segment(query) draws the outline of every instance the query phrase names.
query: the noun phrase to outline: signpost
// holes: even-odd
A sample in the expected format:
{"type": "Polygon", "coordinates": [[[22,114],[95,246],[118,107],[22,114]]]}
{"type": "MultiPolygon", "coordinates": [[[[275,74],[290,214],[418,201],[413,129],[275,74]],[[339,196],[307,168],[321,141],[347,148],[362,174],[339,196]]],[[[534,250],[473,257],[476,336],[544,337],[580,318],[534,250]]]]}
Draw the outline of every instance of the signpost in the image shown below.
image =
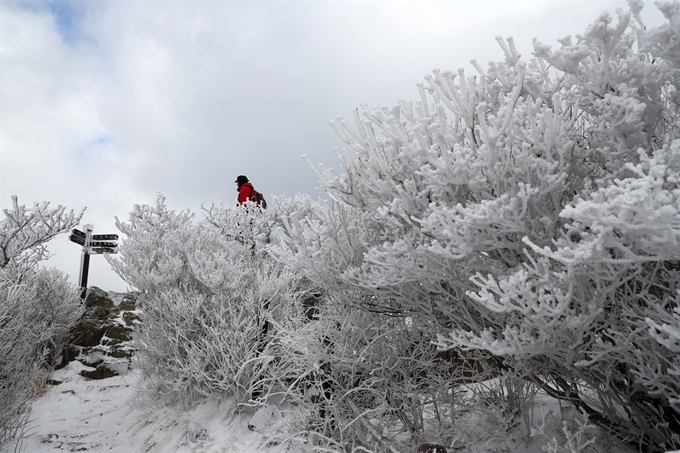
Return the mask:
{"type": "Polygon", "coordinates": [[[71,234],[69,238],[70,240],[71,241],[80,245],[84,246],[86,241],[86,238],[82,238],[73,234],[71,234]]]}
{"type": "Polygon", "coordinates": [[[84,231],[76,229],[71,230],[70,241],[82,246],[81,264],[80,269],[79,283],[81,290],[81,298],[85,299],[87,288],[87,283],[89,271],[89,262],[91,254],[114,254],[118,252],[118,246],[117,241],[119,236],[115,234],[109,234],[93,235],[93,225],[88,224],[83,226],[84,231]]]}
{"type": "Polygon", "coordinates": [[[112,248],[108,247],[91,247],[90,249],[90,253],[93,254],[113,254],[117,253],[117,249],[112,248]]]}
{"type": "Polygon", "coordinates": [[[94,241],[93,240],[90,244],[91,247],[103,247],[114,248],[118,245],[114,242],[94,241]]]}
{"type": "Polygon", "coordinates": [[[101,240],[110,240],[117,241],[118,239],[118,235],[114,234],[102,234],[100,235],[94,235],[92,236],[92,240],[96,241],[101,240]]]}
{"type": "Polygon", "coordinates": [[[72,235],[73,236],[78,237],[84,239],[88,236],[87,235],[86,233],[75,228],[71,231],[72,235]]]}

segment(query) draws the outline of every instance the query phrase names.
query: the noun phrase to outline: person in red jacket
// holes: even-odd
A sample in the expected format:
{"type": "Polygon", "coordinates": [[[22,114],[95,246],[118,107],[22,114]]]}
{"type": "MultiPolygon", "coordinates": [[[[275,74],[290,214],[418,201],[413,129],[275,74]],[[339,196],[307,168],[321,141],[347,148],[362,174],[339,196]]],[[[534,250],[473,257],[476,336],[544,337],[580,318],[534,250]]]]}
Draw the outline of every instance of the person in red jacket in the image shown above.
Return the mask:
{"type": "Polygon", "coordinates": [[[254,187],[249,181],[247,177],[243,175],[239,175],[236,180],[238,195],[237,197],[238,205],[241,205],[245,203],[250,199],[254,192],[254,187]]]}

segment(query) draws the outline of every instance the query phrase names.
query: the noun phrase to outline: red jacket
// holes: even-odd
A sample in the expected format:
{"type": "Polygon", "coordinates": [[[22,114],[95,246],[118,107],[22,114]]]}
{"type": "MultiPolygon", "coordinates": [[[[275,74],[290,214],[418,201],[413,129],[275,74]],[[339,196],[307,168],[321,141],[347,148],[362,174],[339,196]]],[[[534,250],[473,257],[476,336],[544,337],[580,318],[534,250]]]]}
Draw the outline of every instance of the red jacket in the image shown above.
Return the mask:
{"type": "Polygon", "coordinates": [[[238,194],[237,200],[239,204],[243,204],[250,199],[254,192],[254,186],[249,182],[245,182],[247,183],[242,184],[237,188],[238,194]]]}

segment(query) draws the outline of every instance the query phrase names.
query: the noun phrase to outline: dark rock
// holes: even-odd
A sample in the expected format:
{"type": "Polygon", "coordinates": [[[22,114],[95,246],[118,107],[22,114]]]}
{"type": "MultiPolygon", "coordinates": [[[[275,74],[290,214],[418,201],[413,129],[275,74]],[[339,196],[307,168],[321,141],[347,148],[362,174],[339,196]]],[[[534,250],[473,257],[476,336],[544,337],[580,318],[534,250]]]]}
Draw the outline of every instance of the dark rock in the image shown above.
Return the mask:
{"type": "Polygon", "coordinates": [[[110,309],[114,307],[114,303],[109,297],[107,293],[101,289],[95,286],[93,286],[88,289],[85,301],[85,307],[92,307],[96,306],[110,309]]]}
{"type": "Polygon", "coordinates": [[[88,347],[100,345],[100,342],[106,331],[106,327],[100,324],[97,320],[89,319],[81,319],[73,328],[71,332],[71,344],[77,346],[81,346],[88,347]]]}
{"type": "Polygon", "coordinates": [[[429,443],[425,443],[425,444],[420,445],[417,450],[417,453],[447,453],[447,449],[443,446],[438,444],[429,443]]]}
{"type": "Polygon", "coordinates": [[[80,375],[88,379],[104,379],[124,373],[125,363],[129,369],[130,359],[136,350],[128,345],[132,335],[134,323],[141,322],[139,314],[121,310],[122,307],[134,311],[136,304],[135,295],[125,295],[120,306],[116,306],[106,292],[96,287],[90,287],[87,293],[85,313],[72,329],[69,344],[60,354],[57,359],[62,367],[77,358],[81,363],[91,368],[80,371],[80,375]]]}
{"type": "Polygon", "coordinates": [[[133,293],[126,293],[118,307],[121,310],[131,311],[136,310],[137,300],[137,296],[133,293]]]}
{"type": "Polygon", "coordinates": [[[128,311],[124,311],[122,317],[123,320],[127,326],[131,326],[134,325],[135,321],[140,322],[141,322],[141,318],[135,313],[130,312],[128,311]]]}
{"type": "Polygon", "coordinates": [[[132,329],[125,326],[118,324],[115,325],[111,325],[106,332],[106,337],[111,339],[124,341],[128,341],[131,339],[131,335],[132,329]]]}
{"type": "Polygon", "coordinates": [[[133,351],[128,349],[113,349],[108,355],[115,358],[128,358],[132,357],[133,353],[133,351]]]}
{"type": "Polygon", "coordinates": [[[57,363],[55,365],[55,370],[61,369],[65,367],[69,363],[76,359],[80,353],[80,349],[68,343],[63,349],[57,359],[57,363]]]}
{"type": "Polygon", "coordinates": [[[116,346],[121,344],[124,343],[124,340],[107,338],[105,338],[107,337],[103,338],[101,344],[104,346],[116,346]]]}
{"type": "Polygon", "coordinates": [[[48,385],[56,386],[61,384],[63,381],[56,380],[52,379],[48,379],[47,382],[48,385]]]}
{"type": "Polygon", "coordinates": [[[110,369],[106,364],[102,363],[94,370],[83,370],[79,373],[84,377],[91,379],[96,380],[109,378],[118,375],[115,371],[110,369]]]}
{"type": "Polygon", "coordinates": [[[104,319],[112,312],[108,309],[100,306],[93,306],[88,309],[85,313],[84,317],[90,319],[104,319]]]}
{"type": "Polygon", "coordinates": [[[100,358],[92,360],[92,358],[90,357],[86,357],[79,359],[80,362],[87,366],[95,368],[97,367],[104,362],[103,359],[100,358]]]}

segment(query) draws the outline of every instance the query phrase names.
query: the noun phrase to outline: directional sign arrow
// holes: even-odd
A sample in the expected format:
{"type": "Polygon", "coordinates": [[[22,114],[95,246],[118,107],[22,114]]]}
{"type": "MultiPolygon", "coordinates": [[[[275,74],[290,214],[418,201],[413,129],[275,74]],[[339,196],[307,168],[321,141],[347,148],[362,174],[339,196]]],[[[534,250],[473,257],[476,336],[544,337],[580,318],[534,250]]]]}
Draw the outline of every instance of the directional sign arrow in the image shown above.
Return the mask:
{"type": "Polygon", "coordinates": [[[84,240],[85,240],[87,236],[86,233],[75,228],[71,230],[71,232],[73,236],[75,236],[83,239],[84,240]]]}
{"type": "Polygon", "coordinates": [[[94,235],[92,236],[92,240],[97,241],[97,240],[104,241],[109,241],[114,240],[112,241],[118,240],[118,235],[116,234],[101,234],[99,235],[94,235]]]}
{"type": "Polygon", "coordinates": [[[90,248],[91,253],[104,254],[115,254],[117,253],[117,249],[113,248],[103,247],[94,247],[90,248]]]}
{"type": "Polygon", "coordinates": [[[117,243],[113,242],[99,241],[92,241],[90,244],[91,247],[96,247],[113,248],[117,247],[117,243]]]}
{"type": "Polygon", "coordinates": [[[85,238],[72,234],[69,236],[69,240],[73,242],[84,246],[85,244],[85,238]]]}

